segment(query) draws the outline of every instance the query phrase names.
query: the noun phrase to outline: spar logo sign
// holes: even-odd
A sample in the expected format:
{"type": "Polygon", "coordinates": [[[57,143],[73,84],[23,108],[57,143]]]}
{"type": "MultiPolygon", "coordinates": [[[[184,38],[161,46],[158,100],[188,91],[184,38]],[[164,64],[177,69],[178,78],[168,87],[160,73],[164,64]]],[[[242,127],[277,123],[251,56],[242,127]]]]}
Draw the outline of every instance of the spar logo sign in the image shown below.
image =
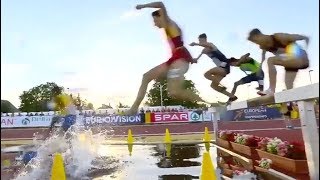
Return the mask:
{"type": "Polygon", "coordinates": [[[164,122],[188,122],[189,118],[188,116],[188,112],[175,112],[169,113],[171,112],[164,113],[160,113],[161,112],[157,113],[151,113],[151,122],[159,123],[164,122]]]}
{"type": "Polygon", "coordinates": [[[201,115],[196,112],[192,112],[190,115],[191,122],[192,121],[198,121],[202,120],[201,117],[201,115]]]}
{"type": "Polygon", "coordinates": [[[189,112],[189,121],[191,122],[195,122],[210,121],[212,120],[212,113],[204,111],[199,110],[197,111],[193,111],[189,112]]]}
{"type": "Polygon", "coordinates": [[[25,118],[21,120],[21,123],[26,126],[30,124],[30,119],[27,117],[25,117],[25,118]]]}

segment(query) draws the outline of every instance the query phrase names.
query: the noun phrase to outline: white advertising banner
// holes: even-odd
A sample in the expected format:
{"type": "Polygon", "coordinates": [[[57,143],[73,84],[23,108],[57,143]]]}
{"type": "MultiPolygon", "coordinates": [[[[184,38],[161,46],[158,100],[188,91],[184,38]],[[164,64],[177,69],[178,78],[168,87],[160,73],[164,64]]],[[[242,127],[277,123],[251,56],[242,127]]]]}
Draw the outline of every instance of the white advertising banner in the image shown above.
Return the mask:
{"type": "Polygon", "coordinates": [[[1,128],[8,128],[27,127],[49,127],[51,123],[52,119],[53,116],[17,116],[11,117],[7,116],[9,117],[1,117],[1,128]]]}
{"type": "Polygon", "coordinates": [[[188,118],[189,116],[189,122],[194,122],[207,121],[211,121],[212,119],[212,113],[204,111],[189,111],[188,114],[189,112],[188,118]]]}

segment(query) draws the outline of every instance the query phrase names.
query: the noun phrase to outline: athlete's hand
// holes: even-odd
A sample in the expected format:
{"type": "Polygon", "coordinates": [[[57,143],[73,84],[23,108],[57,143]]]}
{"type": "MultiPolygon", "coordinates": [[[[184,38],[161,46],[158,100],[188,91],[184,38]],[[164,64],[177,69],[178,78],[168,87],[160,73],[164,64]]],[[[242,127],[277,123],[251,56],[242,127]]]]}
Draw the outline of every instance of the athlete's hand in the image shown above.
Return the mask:
{"type": "Polygon", "coordinates": [[[191,63],[194,64],[194,63],[198,63],[198,59],[193,59],[191,63]]]}
{"type": "Polygon", "coordinates": [[[144,5],[137,5],[136,8],[138,10],[145,8],[144,7],[144,5]]]}
{"type": "Polygon", "coordinates": [[[191,45],[189,46],[194,46],[198,44],[194,42],[193,42],[189,44],[191,45]]]}
{"type": "Polygon", "coordinates": [[[306,37],[305,41],[306,43],[306,47],[307,49],[309,44],[310,38],[308,37],[306,37]]]}

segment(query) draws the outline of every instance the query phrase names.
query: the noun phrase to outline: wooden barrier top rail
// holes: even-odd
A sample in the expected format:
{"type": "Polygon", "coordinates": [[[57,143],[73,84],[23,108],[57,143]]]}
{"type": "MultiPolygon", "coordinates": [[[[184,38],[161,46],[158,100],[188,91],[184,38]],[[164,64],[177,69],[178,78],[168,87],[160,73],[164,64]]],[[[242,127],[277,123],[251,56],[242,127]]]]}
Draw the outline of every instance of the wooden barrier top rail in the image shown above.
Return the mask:
{"type": "Polygon", "coordinates": [[[245,108],[271,104],[289,102],[296,101],[300,101],[304,100],[305,101],[317,98],[319,97],[319,83],[314,83],[316,84],[313,84],[284,91],[275,93],[274,95],[268,95],[251,99],[244,101],[234,102],[230,104],[227,108],[228,110],[232,110],[241,109],[245,108]]]}

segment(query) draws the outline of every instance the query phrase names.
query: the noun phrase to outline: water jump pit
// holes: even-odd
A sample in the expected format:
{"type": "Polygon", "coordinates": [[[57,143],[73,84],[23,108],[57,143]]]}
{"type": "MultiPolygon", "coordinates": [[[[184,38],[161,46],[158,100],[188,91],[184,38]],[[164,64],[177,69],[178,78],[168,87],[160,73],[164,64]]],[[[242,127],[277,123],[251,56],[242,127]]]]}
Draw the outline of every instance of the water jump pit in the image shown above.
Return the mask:
{"type": "MultiPolygon", "coordinates": [[[[72,127],[68,132],[61,135],[57,131],[44,141],[38,141],[35,139],[33,145],[19,146],[3,149],[9,151],[37,151],[36,156],[29,161],[26,165],[21,165],[13,171],[14,177],[10,178],[0,175],[5,179],[28,180],[40,179],[43,180],[49,179],[54,180],[85,180],[92,179],[96,180],[109,179],[155,179],[168,180],[172,179],[176,180],[206,179],[221,179],[221,170],[216,166],[217,162],[217,150],[211,143],[211,136],[206,127],[204,133],[199,140],[199,134],[196,141],[192,139],[176,141],[172,140],[168,128],[162,137],[155,138],[151,141],[134,138],[133,133],[129,130],[126,138],[119,140],[113,140],[109,130],[98,134],[94,134],[89,130],[82,129],[78,127],[72,127]]],[[[250,176],[256,176],[250,173],[250,176]]]]}

